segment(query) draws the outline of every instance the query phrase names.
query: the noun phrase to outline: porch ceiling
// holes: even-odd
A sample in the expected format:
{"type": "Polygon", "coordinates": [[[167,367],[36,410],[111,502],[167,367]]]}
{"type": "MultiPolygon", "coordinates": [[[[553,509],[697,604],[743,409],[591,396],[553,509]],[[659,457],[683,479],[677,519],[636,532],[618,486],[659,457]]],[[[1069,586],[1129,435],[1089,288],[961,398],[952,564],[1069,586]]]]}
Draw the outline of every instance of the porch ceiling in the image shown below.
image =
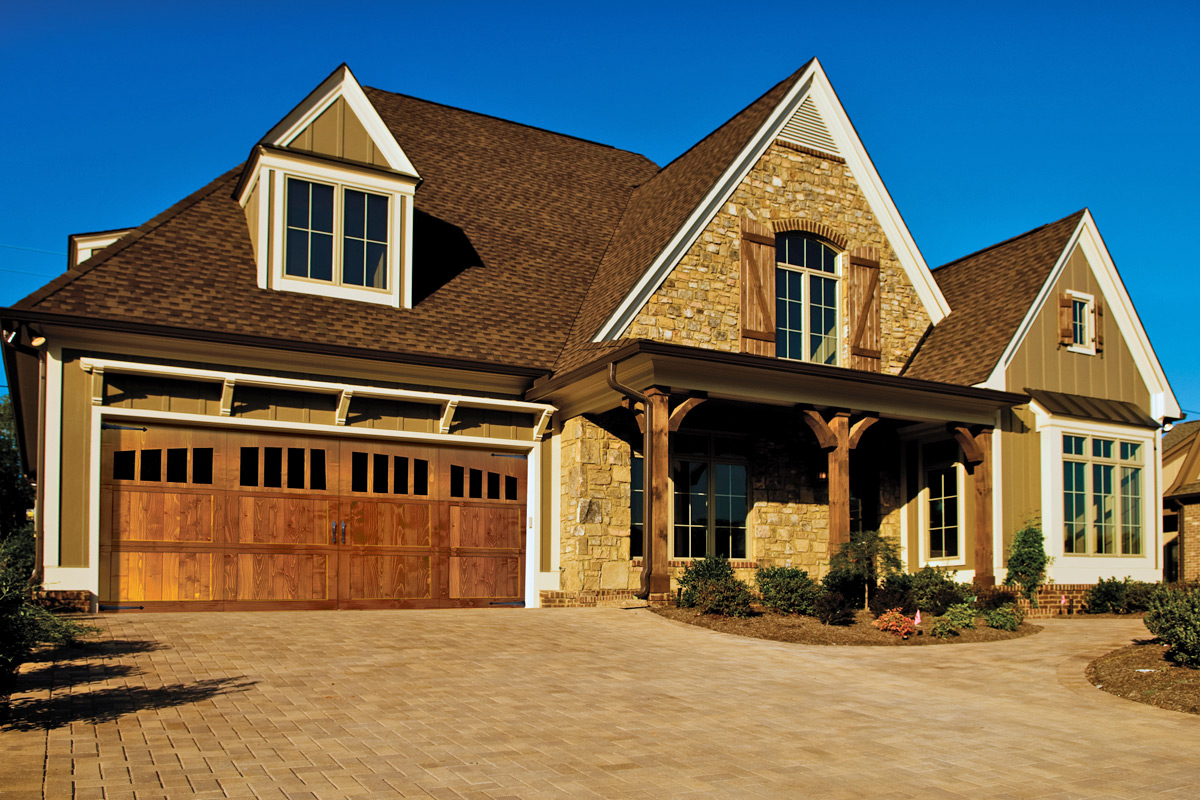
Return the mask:
{"type": "Polygon", "coordinates": [[[652,386],[669,387],[672,392],[703,392],[712,398],[782,406],[801,404],[837,408],[915,422],[948,422],[993,425],[997,410],[1029,402],[1025,395],[745,354],[730,353],[638,340],[582,368],[536,383],[526,394],[527,400],[553,403],[567,418],[583,413],[598,413],[618,406],[623,398],[608,386],[606,378],[609,363],[617,363],[620,382],[639,390],[652,386]]]}

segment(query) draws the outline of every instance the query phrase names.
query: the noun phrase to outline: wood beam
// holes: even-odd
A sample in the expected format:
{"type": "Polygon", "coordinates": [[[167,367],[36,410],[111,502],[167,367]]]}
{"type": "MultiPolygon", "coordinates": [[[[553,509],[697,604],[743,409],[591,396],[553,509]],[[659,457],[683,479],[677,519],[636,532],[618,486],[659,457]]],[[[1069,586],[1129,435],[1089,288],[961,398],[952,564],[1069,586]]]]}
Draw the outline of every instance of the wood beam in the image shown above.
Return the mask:
{"type": "Polygon", "coordinates": [[[828,451],[829,538],[829,551],[831,556],[840,545],[849,541],[850,525],[849,448],[849,412],[835,412],[828,421],[828,426],[836,442],[835,447],[828,451]]]}
{"type": "Polygon", "coordinates": [[[646,496],[650,501],[645,525],[649,534],[642,567],[647,571],[646,585],[651,600],[664,601],[669,599],[670,581],[668,570],[668,533],[670,502],[668,491],[669,459],[669,393],[653,386],[645,392],[645,420],[649,432],[646,438],[649,451],[646,455],[647,490],[646,496]]]}
{"type": "Polygon", "coordinates": [[[981,459],[969,468],[974,482],[975,499],[975,545],[974,550],[975,572],[974,582],[979,585],[995,586],[993,543],[993,503],[992,452],[992,429],[986,427],[972,438],[981,459]]]}
{"type": "Polygon", "coordinates": [[[704,396],[695,395],[687,398],[681,403],[670,413],[668,427],[670,432],[676,432],[679,428],[687,414],[696,407],[705,402],[707,398],[704,396]]]}

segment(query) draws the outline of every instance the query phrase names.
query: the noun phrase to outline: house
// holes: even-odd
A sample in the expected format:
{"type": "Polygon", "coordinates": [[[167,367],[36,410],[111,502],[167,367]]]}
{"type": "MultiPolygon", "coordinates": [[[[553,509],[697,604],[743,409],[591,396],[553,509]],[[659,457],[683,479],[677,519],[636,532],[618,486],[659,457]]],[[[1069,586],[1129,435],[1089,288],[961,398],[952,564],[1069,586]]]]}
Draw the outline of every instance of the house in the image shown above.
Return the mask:
{"type": "Polygon", "coordinates": [[[1162,437],[1163,469],[1164,580],[1200,581],[1200,435],[1200,420],[1173,425],[1162,437]]]}
{"type": "Polygon", "coordinates": [[[906,567],[938,566],[985,585],[1003,577],[1005,551],[1016,529],[1040,517],[1059,584],[1111,576],[1160,577],[1161,426],[1181,412],[1091,215],[1085,210],[932,271],[926,264],[819,63],[813,59],[663,168],[638,154],[361,85],[342,65],[250,148],[247,160],[135,229],[76,235],[68,271],[0,315],[26,467],[36,478],[41,577],[46,590],[116,610],[588,605],[666,599],[681,568],[707,553],[727,558],[744,578],[758,565],[795,565],[821,575],[832,551],[856,529],[879,529],[900,542],[906,567]]]}

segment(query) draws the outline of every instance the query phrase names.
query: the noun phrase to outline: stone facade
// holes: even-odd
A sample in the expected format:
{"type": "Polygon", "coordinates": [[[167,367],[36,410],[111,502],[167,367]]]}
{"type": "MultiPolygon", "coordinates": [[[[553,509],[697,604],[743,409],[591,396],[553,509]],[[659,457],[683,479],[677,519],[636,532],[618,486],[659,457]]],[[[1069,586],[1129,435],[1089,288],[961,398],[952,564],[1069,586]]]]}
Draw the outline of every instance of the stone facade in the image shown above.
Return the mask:
{"type": "MultiPolygon", "coordinates": [[[[849,252],[872,247],[880,256],[882,351],[882,371],[898,375],[931,321],[848,166],[838,160],[818,157],[776,144],[772,145],[629,326],[624,336],[734,352],[739,350],[740,300],[740,216],[744,215],[763,223],[797,219],[824,226],[844,239],[849,252]]],[[[839,363],[848,363],[848,314],[843,290],[839,363]]]]}
{"type": "Polygon", "coordinates": [[[1181,581],[1194,582],[1200,581],[1200,499],[1191,498],[1179,501],[1179,577],[1181,581]]]}

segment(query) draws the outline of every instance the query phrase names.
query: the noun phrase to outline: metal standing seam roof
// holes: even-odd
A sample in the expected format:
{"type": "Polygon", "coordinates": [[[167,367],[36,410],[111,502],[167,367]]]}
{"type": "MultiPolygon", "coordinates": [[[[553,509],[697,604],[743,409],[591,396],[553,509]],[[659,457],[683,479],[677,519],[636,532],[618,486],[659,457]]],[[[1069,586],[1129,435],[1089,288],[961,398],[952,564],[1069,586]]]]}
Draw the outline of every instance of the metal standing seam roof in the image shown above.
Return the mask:
{"type": "Polygon", "coordinates": [[[1159,424],[1134,403],[1036,389],[1026,388],[1025,392],[1052,414],[1152,428],[1157,429],[1159,424]]]}

